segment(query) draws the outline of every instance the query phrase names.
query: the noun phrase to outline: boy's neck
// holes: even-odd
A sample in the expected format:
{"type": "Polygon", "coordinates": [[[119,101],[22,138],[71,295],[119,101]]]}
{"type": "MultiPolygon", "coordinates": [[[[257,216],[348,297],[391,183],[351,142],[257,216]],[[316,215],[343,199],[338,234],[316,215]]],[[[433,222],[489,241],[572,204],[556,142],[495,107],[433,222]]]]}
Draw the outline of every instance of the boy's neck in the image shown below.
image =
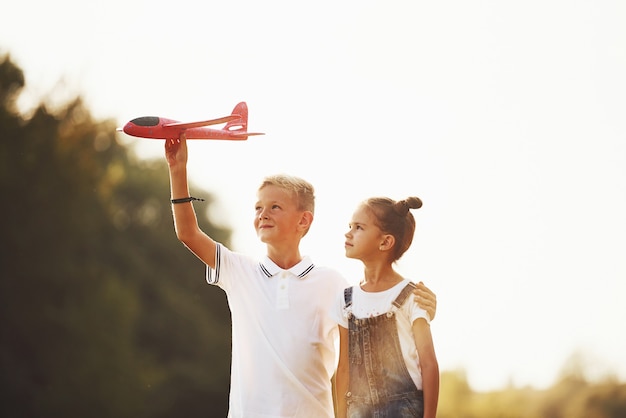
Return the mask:
{"type": "Polygon", "coordinates": [[[299,249],[291,250],[287,250],[274,247],[268,245],[267,250],[267,254],[270,259],[279,267],[284,270],[289,269],[301,262],[302,258],[300,254],[299,249]]]}

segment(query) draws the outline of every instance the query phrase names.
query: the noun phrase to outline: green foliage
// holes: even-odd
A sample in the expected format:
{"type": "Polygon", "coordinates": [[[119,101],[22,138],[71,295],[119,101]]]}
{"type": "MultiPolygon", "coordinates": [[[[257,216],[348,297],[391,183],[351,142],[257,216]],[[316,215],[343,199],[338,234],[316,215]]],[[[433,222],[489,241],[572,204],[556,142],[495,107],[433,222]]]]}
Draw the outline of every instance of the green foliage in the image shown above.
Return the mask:
{"type": "Polygon", "coordinates": [[[485,393],[472,391],[463,371],[451,371],[441,373],[440,399],[437,418],[621,418],[626,416],[626,385],[611,381],[591,383],[581,377],[565,376],[556,384],[547,390],[538,390],[531,388],[509,388],[485,393]]]}
{"type": "MultiPolygon", "coordinates": [[[[136,161],[128,150],[116,142],[115,122],[94,120],[79,98],[52,113],[42,103],[28,119],[17,113],[15,102],[24,83],[23,72],[7,57],[0,57],[0,187],[4,201],[0,208],[1,247],[0,258],[0,358],[2,391],[0,397],[0,415],[8,417],[153,417],[226,415],[230,360],[230,317],[224,294],[203,281],[204,267],[175,237],[171,216],[167,170],[164,161],[146,162],[136,161]]],[[[228,243],[229,231],[214,226],[199,212],[202,228],[224,243],[228,243]]]]}

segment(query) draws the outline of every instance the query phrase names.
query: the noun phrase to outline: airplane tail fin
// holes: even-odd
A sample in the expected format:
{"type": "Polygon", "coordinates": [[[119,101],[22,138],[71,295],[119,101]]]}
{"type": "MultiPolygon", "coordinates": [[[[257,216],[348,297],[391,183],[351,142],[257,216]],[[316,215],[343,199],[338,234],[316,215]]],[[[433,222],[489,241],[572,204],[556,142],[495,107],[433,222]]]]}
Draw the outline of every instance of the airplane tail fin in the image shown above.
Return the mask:
{"type": "Polygon", "coordinates": [[[224,129],[231,132],[238,133],[240,132],[243,133],[247,131],[248,115],[248,110],[246,102],[241,102],[236,105],[231,114],[231,116],[238,116],[238,118],[228,122],[225,126],[224,129]]]}
{"type": "Polygon", "coordinates": [[[233,117],[233,120],[227,122],[224,129],[232,134],[232,139],[241,139],[245,140],[250,136],[260,135],[264,135],[264,133],[253,133],[247,132],[248,118],[248,110],[246,102],[239,102],[235,107],[232,112],[230,117],[233,117]]]}

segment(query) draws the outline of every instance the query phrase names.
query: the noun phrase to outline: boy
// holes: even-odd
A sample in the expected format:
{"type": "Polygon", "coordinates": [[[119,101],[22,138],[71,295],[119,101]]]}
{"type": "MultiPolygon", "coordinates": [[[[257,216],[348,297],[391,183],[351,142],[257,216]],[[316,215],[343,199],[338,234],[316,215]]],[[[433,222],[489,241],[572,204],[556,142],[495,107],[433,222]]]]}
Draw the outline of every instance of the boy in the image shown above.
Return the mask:
{"type": "MultiPolygon", "coordinates": [[[[304,180],[288,176],[267,177],[259,188],[254,225],[260,240],[267,245],[267,255],[260,263],[246,256],[231,251],[211,238],[199,229],[188,188],[186,139],[183,134],[179,140],[167,140],[165,147],[170,176],[174,223],[178,239],[207,265],[207,281],[222,288],[226,292],[232,318],[232,357],[229,417],[302,417],[321,418],[334,416],[332,397],[331,378],[335,369],[335,345],[339,330],[329,314],[337,293],[349,285],[337,271],[314,265],[309,257],[302,257],[299,250],[300,241],[312,225],[314,209],[314,191],[312,186],[304,180]]],[[[423,287],[421,295],[434,310],[436,302],[435,296],[423,287]]]]}

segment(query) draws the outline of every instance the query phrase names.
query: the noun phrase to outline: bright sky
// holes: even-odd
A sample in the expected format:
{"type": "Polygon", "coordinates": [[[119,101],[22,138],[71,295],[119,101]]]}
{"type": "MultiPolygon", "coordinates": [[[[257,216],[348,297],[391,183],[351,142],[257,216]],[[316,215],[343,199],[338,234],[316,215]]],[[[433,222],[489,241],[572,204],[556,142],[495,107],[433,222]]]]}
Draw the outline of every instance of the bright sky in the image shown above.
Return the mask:
{"type": "MultiPolygon", "coordinates": [[[[611,373],[626,381],[626,105],[626,3],[621,0],[433,1],[318,1],[313,3],[245,0],[220,2],[109,0],[105,2],[20,0],[4,6],[0,19],[0,53],[7,52],[24,69],[28,87],[21,100],[25,107],[47,96],[57,100],[82,95],[97,118],[115,118],[120,125],[137,116],[153,115],[188,121],[227,116],[238,101],[249,103],[249,130],[267,133],[244,142],[197,141],[189,144],[192,182],[217,195],[219,206],[212,215],[235,230],[234,247],[240,251],[263,254],[251,224],[256,188],[263,175],[284,172],[308,178],[317,188],[317,212],[313,229],[303,242],[303,252],[344,272],[355,283],[360,277],[360,264],[343,258],[343,234],[355,205],[366,196],[383,195],[398,199],[417,194],[425,204],[416,214],[418,228],[413,245],[397,268],[410,279],[423,280],[437,293],[439,304],[432,330],[442,370],[464,368],[474,389],[487,390],[513,385],[551,386],[573,353],[583,352],[586,370],[593,377],[611,373]]],[[[137,139],[136,150],[143,158],[162,157],[162,141],[137,139]]],[[[199,263],[198,280],[204,280],[199,263]]]]}

